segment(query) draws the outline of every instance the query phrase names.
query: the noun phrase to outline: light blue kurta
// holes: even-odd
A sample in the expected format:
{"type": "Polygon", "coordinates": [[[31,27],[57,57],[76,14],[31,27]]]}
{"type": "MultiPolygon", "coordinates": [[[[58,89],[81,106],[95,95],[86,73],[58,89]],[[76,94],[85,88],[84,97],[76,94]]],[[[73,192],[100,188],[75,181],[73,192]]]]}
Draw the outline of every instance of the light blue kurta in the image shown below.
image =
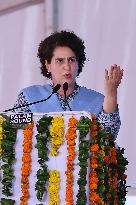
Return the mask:
{"type": "MultiPolygon", "coordinates": [[[[72,111],[85,111],[91,113],[96,114],[98,121],[104,126],[106,130],[112,132],[116,137],[117,135],[121,124],[120,119],[119,112],[118,108],[117,111],[113,113],[105,113],[102,108],[103,104],[104,97],[102,94],[91,89],[88,89],[84,87],[79,87],[79,89],[74,96],[69,102],[69,105],[72,111]]],[[[51,112],[59,112],[63,111],[60,100],[55,92],[47,101],[31,105],[29,106],[25,104],[27,104],[42,100],[47,98],[51,95],[52,91],[52,86],[50,85],[35,85],[23,89],[20,93],[14,107],[23,106],[21,105],[25,105],[27,106],[23,107],[14,110],[20,112],[40,112],[44,113],[51,112]]],[[[68,106],[67,105],[67,110],[69,110],[68,106]]]]}
{"type": "MultiPolygon", "coordinates": [[[[85,111],[96,114],[97,116],[102,110],[102,108],[104,96],[101,94],[93,90],[85,88],[86,87],[80,87],[79,91],[75,97],[74,95],[74,99],[69,102],[70,107],[72,110],[73,111],[85,111]]],[[[43,85],[45,86],[37,85],[33,85],[35,86],[31,86],[22,90],[27,102],[29,103],[40,100],[45,99],[52,93],[52,87],[49,85],[43,85]]],[[[33,105],[29,106],[32,112],[56,112],[63,111],[60,103],[56,94],[53,94],[50,99],[49,99],[45,102],[38,103],[33,105]]]]}

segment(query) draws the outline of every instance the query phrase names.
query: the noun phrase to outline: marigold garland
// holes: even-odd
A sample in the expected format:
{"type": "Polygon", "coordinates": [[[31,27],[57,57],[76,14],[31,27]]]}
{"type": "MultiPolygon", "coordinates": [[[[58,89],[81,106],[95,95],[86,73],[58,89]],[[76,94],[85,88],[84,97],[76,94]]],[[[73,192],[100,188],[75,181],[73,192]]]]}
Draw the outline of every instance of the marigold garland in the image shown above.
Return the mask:
{"type": "MultiPolygon", "coordinates": [[[[67,174],[66,183],[66,205],[73,205],[73,184],[74,180],[73,176],[74,160],[76,153],[75,149],[76,127],[79,131],[80,144],[79,145],[79,163],[80,167],[78,183],[79,187],[76,205],[84,204],[86,205],[86,192],[85,187],[87,182],[86,180],[88,152],[88,146],[89,144],[90,156],[90,165],[91,171],[89,177],[90,196],[89,197],[91,205],[112,205],[110,204],[119,205],[117,204],[124,205],[127,192],[126,179],[127,177],[125,173],[128,162],[126,158],[124,158],[124,149],[119,147],[117,149],[114,141],[115,137],[105,131],[95,117],[89,122],[83,117],[77,125],[77,121],[73,116],[70,122],[68,131],[66,135],[68,147],[67,165],[66,176],[67,174]],[[88,124],[90,127],[90,142],[84,139],[88,131],[88,124]]],[[[48,159],[49,150],[47,146],[50,138],[52,140],[53,154],[55,157],[58,153],[58,149],[63,142],[64,122],[59,123],[58,118],[55,122],[49,131],[49,127],[51,124],[51,118],[49,123],[47,125],[44,120],[38,126],[37,142],[36,146],[38,150],[38,161],[42,167],[37,173],[37,195],[41,201],[43,193],[46,189],[45,185],[47,184],[49,175],[47,167],[45,163],[48,159]],[[55,132],[61,136],[58,141],[57,139],[58,135],[55,134],[55,132]],[[44,122],[46,125],[46,132],[45,129],[44,122]]],[[[0,148],[2,148],[2,161],[5,163],[0,167],[3,171],[2,187],[2,193],[7,196],[12,196],[12,181],[14,178],[12,165],[15,161],[14,147],[16,140],[16,135],[17,127],[10,125],[6,117],[0,116],[0,148]]],[[[29,182],[28,178],[31,170],[31,162],[32,134],[34,123],[27,126],[24,130],[24,144],[22,160],[22,185],[21,183],[22,190],[21,205],[26,205],[29,197],[29,182]]],[[[59,188],[60,178],[58,170],[52,170],[56,179],[50,176],[50,184],[49,188],[50,192],[50,201],[49,205],[59,205],[59,188]],[[54,196],[56,201],[54,204],[54,197],[54,196]]],[[[0,202],[14,204],[15,200],[2,198],[0,202]]]]}
{"type": "Polygon", "coordinates": [[[51,205],[59,205],[60,203],[59,195],[60,183],[60,174],[58,170],[50,170],[49,175],[49,185],[48,190],[50,197],[48,204],[51,205]]]}
{"type": "Polygon", "coordinates": [[[74,179],[73,175],[74,163],[74,159],[76,155],[75,144],[76,144],[75,139],[77,138],[76,129],[77,121],[78,123],[77,119],[72,116],[69,120],[68,126],[68,130],[65,136],[65,137],[67,141],[67,146],[68,144],[67,149],[68,153],[67,160],[67,169],[65,173],[66,175],[66,205],[73,205],[73,187],[74,179]]]}
{"type": "Polygon", "coordinates": [[[107,199],[107,203],[110,203],[111,202],[115,204],[118,204],[118,197],[117,193],[118,183],[118,175],[116,167],[115,167],[117,163],[116,148],[114,147],[110,147],[109,150],[106,151],[106,155],[107,154],[104,158],[105,163],[108,165],[107,168],[107,173],[106,177],[107,181],[108,193],[106,193],[106,196],[108,200],[107,199]]]}
{"type": "Polygon", "coordinates": [[[29,178],[28,178],[30,174],[31,170],[31,158],[32,142],[32,137],[33,133],[34,121],[33,122],[28,124],[24,129],[24,133],[23,148],[22,164],[21,173],[21,187],[22,195],[20,199],[21,201],[20,205],[26,205],[30,194],[29,193],[29,178]]]}
{"type": "Polygon", "coordinates": [[[95,116],[93,116],[93,118],[91,122],[90,131],[91,139],[90,152],[91,150],[90,163],[90,176],[89,174],[90,181],[89,179],[90,194],[89,198],[92,204],[94,205],[99,204],[103,205],[104,203],[103,199],[101,196],[104,190],[105,190],[104,183],[104,177],[103,160],[103,155],[105,155],[105,151],[103,154],[103,151],[99,145],[100,144],[101,144],[98,140],[97,136],[98,134],[98,124],[95,118],[95,116]],[[101,191],[99,194],[99,189],[101,189],[101,191]],[[100,179],[99,175],[100,176],[101,174],[101,179],[100,179]],[[98,170],[100,171],[97,171],[98,170]]]}
{"type": "Polygon", "coordinates": [[[121,205],[125,204],[125,197],[127,192],[126,190],[127,188],[126,183],[126,176],[124,173],[126,169],[126,165],[129,163],[123,155],[125,150],[118,147],[117,149],[114,142],[115,138],[111,133],[106,133],[105,128],[104,130],[98,121],[97,121],[95,116],[93,114],[93,118],[91,124],[90,131],[91,141],[90,150],[91,154],[90,159],[90,165],[91,171],[89,177],[90,197],[89,195],[90,203],[92,205],[109,205],[113,204],[116,205],[120,204],[121,205]],[[123,179],[122,175],[125,176],[123,179]]]}
{"type": "Polygon", "coordinates": [[[53,117],[52,121],[52,125],[50,129],[51,141],[51,149],[50,151],[52,156],[54,156],[58,155],[59,151],[58,151],[60,146],[63,144],[64,127],[64,120],[62,116],[57,116],[59,117],[54,116],[56,117],[53,117]]]}

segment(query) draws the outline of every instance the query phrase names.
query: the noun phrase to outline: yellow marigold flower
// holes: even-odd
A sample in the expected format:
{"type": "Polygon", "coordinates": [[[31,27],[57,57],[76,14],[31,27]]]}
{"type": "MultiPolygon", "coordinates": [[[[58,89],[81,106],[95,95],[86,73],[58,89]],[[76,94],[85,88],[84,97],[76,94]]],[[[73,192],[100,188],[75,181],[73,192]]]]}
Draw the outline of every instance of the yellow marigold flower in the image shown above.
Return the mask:
{"type": "Polygon", "coordinates": [[[53,117],[52,121],[52,125],[50,129],[51,141],[51,155],[55,156],[58,155],[59,151],[58,151],[60,146],[61,146],[63,142],[64,126],[64,121],[63,117],[53,117]]]}
{"type": "Polygon", "coordinates": [[[0,125],[2,125],[4,120],[2,116],[0,116],[0,125]]]}
{"type": "Polygon", "coordinates": [[[51,170],[49,173],[49,185],[48,190],[50,197],[49,201],[49,205],[59,205],[60,202],[59,197],[60,180],[60,176],[59,171],[55,170],[51,170]]]}
{"type": "Polygon", "coordinates": [[[2,126],[0,126],[0,136],[2,134],[3,130],[2,126]]]}
{"type": "Polygon", "coordinates": [[[3,136],[0,132],[0,140],[4,139],[3,138],[3,136]]]}

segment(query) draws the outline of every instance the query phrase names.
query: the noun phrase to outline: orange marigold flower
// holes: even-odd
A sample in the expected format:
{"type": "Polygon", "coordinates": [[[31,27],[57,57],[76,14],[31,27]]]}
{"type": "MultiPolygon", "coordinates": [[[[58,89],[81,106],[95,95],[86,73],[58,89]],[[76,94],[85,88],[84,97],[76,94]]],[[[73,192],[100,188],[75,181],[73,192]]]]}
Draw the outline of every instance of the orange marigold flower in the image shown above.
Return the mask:
{"type": "Polygon", "coordinates": [[[73,156],[69,155],[68,157],[67,155],[67,160],[70,161],[71,161],[75,158],[73,156]]]}
{"type": "Polygon", "coordinates": [[[96,171],[91,171],[89,176],[91,177],[89,178],[97,177],[97,175],[96,171]]]}
{"type": "Polygon", "coordinates": [[[113,146],[110,150],[112,154],[112,155],[116,155],[116,148],[114,147],[113,146]]]}
{"type": "Polygon", "coordinates": [[[74,166],[74,157],[76,156],[75,143],[76,145],[75,140],[77,138],[76,129],[76,125],[78,121],[77,122],[76,118],[73,117],[69,119],[68,127],[69,125],[69,127],[65,136],[66,138],[68,147],[67,148],[68,152],[67,161],[67,169],[65,173],[66,175],[66,205],[72,205],[73,203],[73,188],[74,178],[73,174],[74,166]]]}
{"type": "Polygon", "coordinates": [[[91,125],[90,129],[92,130],[90,131],[93,131],[97,130],[97,125],[91,125]]]}
{"type": "Polygon", "coordinates": [[[112,156],[111,159],[114,164],[117,164],[117,158],[114,156],[112,156]]]}
{"type": "Polygon", "coordinates": [[[96,160],[97,162],[98,156],[96,155],[92,155],[90,158],[90,160],[96,160]]]}
{"type": "Polygon", "coordinates": [[[99,179],[96,177],[92,177],[94,178],[90,178],[89,184],[94,183],[98,183],[99,179]]]}
{"type": "Polygon", "coordinates": [[[91,168],[96,169],[98,166],[98,164],[92,163],[91,166],[91,168]]]}
{"type": "Polygon", "coordinates": [[[92,152],[98,151],[99,147],[99,145],[97,144],[92,145],[90,147],[90,151],[94,151],[92,152]]]}
{"type": "Polygon", "coordinates": [[[96,119],[96,115],[95,114],[91,114],[92,121],[94,119],[96,119]]]}
{"type": "Polygon", "coordinates": [[[91,129],[90,134],[93,138],[94,137],[98,135],[98,131],[92,131],[91,129]]]}
{"type": "Polygon", "coordinates": [[[95,192],[91,192],[90,195],[89,199],[92,201],[98,202],[100,199],[99,195],[95,192]]]}
{"type": "Polygon", "coordinates": [[[77,123],[78,122],[76,118],[72,116],[69,120],[68,126],[71,127],[75,127],[77,123]]]}
{"type": "Polygon", "coordinates": [[[91,188],[89,189],[97,189],[97,184],[95,183],[91,183],[89,187],[91,188]]]}
{"type": "Polygon", "coordinates": [[[104,160],[106,164],[110,164],[110,156],[106,156],[105,155],[104,160]]]}

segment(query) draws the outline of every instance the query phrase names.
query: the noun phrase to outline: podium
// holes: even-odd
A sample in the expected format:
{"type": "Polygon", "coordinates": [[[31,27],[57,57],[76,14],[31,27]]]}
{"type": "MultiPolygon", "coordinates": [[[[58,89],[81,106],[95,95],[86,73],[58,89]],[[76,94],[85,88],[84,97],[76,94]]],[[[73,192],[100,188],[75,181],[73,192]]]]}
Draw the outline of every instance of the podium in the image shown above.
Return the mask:
{"type": "Polygon", "coordinates": [[[97,129],[99,123],[95,120],[92,120],[92,116],[90,113],[84,112],[67,112],[45,113],[33,113],[32,122],[26,123],[26,117],[30,118],[29,114],[20,114],[14,113],[10,115],[4,113],[0,114],[0,129],[1,169],[1,188],[0,192],[1,200],[1,204],[6,204],[5,202],[9,200],[7,204],[36,205],[61,205],[68,204],[75,205],[106,204],[108,205],[110,200],[116,203],[117,200],[121,200],[124,205],[126,193],[126,182],[125,173],[127,162],[120,148],[117,149],[118,156],[117,156],[114,144],[114,138],[108,141],[109,133],[107,136],[103,128],[99,125],[99,130],[97,129]],[[7,143],[11,136],[15,136],[11,148],[7,143]],[[115,170],[110,179],[108,172],[110,173],[112,165],[115,170]],[[124,167],[118,167],[119,160],[124,161],[124,167]],[[121,185],[124,192],[122,196],[119,196],[119,191],[121,191],[121,185]],[[6,150],[6,149],[10,148],[9,153],[11,150],[11,159],[6,150]],[[114,187],[114,193],[115,197],[111,194],[113,191],[110,182],[114,187]],[[117,173],[118,169],[122,169],[121,174],[117,173]],[[12,186],[6,189],[6,183],[12,186]],[[113,174],[115,175],[115,180],[113,180],[113,174]],[[109,152],[109,157],[105,155],[109,152]],[[13,120],[10,124],[9,119],[13,120]],[[23,119],[19,117],[23,115],[23,119]],[[21,123],[18,125],[19,119],[21,123]],[[103,136],[102,137],[98,139],[99,136],[103,136]],[[112,157],[112,152],[114,153],[112,157]]]}

